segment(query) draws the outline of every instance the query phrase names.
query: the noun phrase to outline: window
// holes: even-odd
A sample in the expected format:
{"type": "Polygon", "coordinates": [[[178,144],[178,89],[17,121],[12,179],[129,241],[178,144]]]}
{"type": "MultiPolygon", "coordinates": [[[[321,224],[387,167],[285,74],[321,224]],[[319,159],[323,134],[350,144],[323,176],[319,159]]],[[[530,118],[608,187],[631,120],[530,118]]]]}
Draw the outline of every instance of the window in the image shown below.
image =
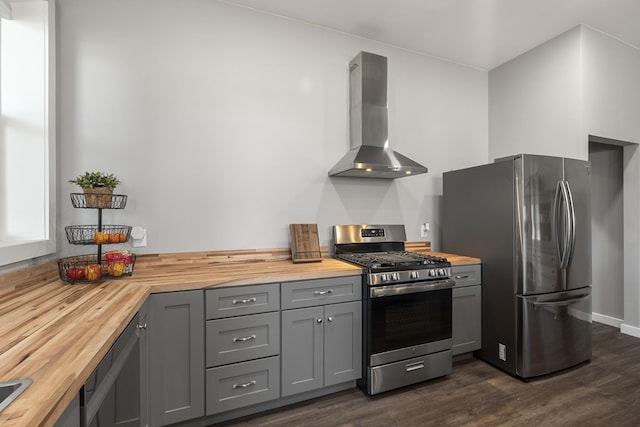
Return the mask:
{"type": "Polygon", "coordinates": [[[0,0],[0,64],[0,266],[55,253],[55,83],[53,55],[54,51],[54,1],[34,0],[12,1],[0,0]]]}

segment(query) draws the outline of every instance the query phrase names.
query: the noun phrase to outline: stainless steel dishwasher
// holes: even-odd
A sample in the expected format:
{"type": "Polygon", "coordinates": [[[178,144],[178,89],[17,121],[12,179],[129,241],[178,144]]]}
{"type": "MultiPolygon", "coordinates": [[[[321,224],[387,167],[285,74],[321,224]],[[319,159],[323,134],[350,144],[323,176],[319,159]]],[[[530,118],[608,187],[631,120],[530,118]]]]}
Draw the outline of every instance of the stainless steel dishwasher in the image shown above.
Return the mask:
{"type": "Polygon", "coordinates": [[[96,427],[136,425],[140,425],[141,406],[140,397],[140,331],[147,326],[140,323],[140,315],[136,314],[84,385],[80,394],[81,427],[96,427]]]}

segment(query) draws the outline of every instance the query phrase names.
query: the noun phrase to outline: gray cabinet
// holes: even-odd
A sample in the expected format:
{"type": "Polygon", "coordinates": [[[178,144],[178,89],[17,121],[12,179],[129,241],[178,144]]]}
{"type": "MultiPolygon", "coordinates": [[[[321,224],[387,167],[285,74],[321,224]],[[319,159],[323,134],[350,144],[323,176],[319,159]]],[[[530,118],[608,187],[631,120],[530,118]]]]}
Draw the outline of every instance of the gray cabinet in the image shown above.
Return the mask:
{"type": "Polygon", "coordinates": [[[202,290],[151,294],[149,321],[147,330],[149,370],[149,424],[155,427],[184,421],[203,416],[205,403],[204,348],[204,295],[202,290]]]}
{"type": "Polygon", "coordinates": [[[206,301],[206,415],[214,415],[277,399],[280,395],[280,284],[266,284],[265,285],[245,286],[206,290],[206,301]]]}
{"type": "Polygon", "coordinates": [[[282,283],[282,307],[310,306],[309,307],[282,311],[282,397],[288,396],[358,379],[361,375],[362,337],[362,321],[361,280],[360,276],[282,283]],[[326,304],[337,300],[346,302],[326,304]]]}
{"type": "Polygon", "coordinates": [[[452,333],[453,345],[452,349],[453,355],[457,355],[474,351],[481,348],[481,265],[452,266],[452,276],[456,283],[453,289],[452,314],[453,314],[452,333]]]}
{"type": "Polygon", "coordinates": [[[362,354],[362,304],[360,300],[355,302],[328,305],[324,307],[324,313],[326,320],[324,327],[324,386],[334,385],[361,378],[362,354]]]}
{"type": "Polygon", "coordinates": [[[286,396],[316,389],[323,386],[324,346],[324,306],[320,306],[301,309],[282,311],[282,360],[283,364],[282,375],[282,396],[286,396]]]}

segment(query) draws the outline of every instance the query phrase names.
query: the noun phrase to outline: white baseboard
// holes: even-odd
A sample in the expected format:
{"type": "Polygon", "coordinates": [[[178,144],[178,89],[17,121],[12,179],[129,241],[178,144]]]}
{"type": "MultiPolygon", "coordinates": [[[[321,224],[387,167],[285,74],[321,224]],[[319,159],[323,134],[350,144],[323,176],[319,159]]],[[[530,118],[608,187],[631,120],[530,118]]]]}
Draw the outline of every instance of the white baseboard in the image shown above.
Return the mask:
{"type": "Polygon", "coordinates": [[[633,326],[624,324],[621,324],[620,328],[620,332],[624,334],[640,338],[640,327],[633,326]]]}
{"type": "Polygon", "coordinates": [[[624,324],[622,319],[618,319],[613,317],[600,314],[596,313],[592,313],[592,321],[596,322],[619,328],[621,333],[632,336],[640,338],[640,327],[633,326],[624,324]]]}
{"type": "Polygon", "coordinates": [[[624,320],[604,315],[596,313],[592,313],[592,320],[596,322],[600,323],[619,328],[621,328],[622,325],[624,320]]]}

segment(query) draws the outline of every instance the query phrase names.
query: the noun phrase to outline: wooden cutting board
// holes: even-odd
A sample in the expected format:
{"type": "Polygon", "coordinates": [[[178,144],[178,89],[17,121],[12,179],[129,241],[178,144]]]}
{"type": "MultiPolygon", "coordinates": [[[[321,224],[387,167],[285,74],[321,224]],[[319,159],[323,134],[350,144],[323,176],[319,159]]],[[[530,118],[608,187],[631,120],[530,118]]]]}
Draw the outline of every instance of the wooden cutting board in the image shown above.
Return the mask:
{"type": "Polygon", "coordinates": [[[289,224],[290,236],[290,242],[292,257],[292,261],[295,263],[310,262],[320,262],[322,258],[319,242],[317,224],[289,224]]]}

